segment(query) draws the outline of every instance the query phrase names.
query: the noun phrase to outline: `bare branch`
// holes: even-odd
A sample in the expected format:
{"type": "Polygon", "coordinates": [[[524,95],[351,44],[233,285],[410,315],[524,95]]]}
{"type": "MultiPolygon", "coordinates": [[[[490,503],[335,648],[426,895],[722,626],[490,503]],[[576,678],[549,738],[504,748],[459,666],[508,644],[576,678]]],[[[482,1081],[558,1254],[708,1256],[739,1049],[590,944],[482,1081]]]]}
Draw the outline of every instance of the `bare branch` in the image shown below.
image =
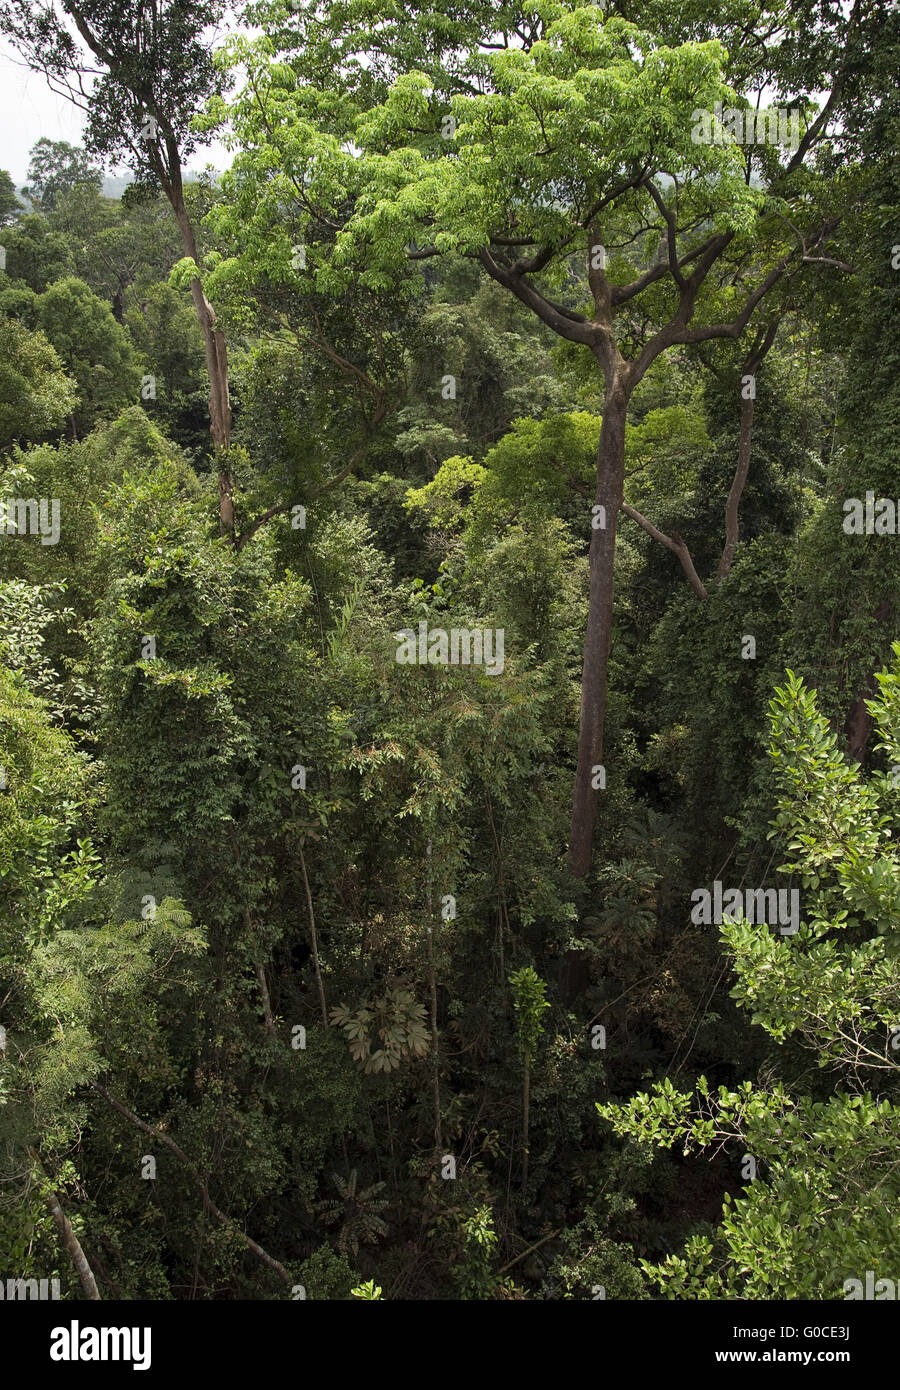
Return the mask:
{"type": "Polygon", "coordinates": [[[664,534],[637,510],[623,501],[620,508],[624,513],[639,524],[650,536],[675,554],[679,560],[688,583],[700,599],[708,598],[708,592],[697,574],[687,545],[678,533],[673,532],[672,538],[664,534]]]}
{"type": "MultiPolygon", "coordinates": [[[[751,456],[752,432],[755,398],[742,395],[740,434],[737,464],[725,508],[725,523],[726,537],[716,576],[721,581],[729,573],[739,540],[739,506],[748,475],[751,456]]],[[[760,328],[742,367],[742,375],[754,374],[773,344],[779,327],[779,319],[773,318],[766,329],[760,328]]]]}
{"type": "Polygon", "coordinates": [[[669,208],[658,189],[651,178],[647,176],[644,180],[644,185],[650,193],[666,224],[668,253],[668,266],[675,281],[683,291],[686,287],[686,282],[679,265],[677,254],[677,229],[675,215],[669,208]]]}
{"type": "Polygon", "coordinates": [[[265,1263],[279,1274],[286,1283],[291,1283],[292,1278],[287,1269],[247,1235],[234,1220],[225,1215],[210,1199],[207,1184],[188,1157],[175,1141],[159,1130],[144,1121],[132,1111],[118,1101],[101,1085],[95,1081],[92,1086],[116,1111],[154,1139],[168,1147],[185,1166],[195,1184],[201,1189],[204,1207],[222,1224],[235,1234],[239,1240],[265,1263]]]}
{"type": "Polygon", "coordinates": [[[487,248],[483,248],[479,255],[480,262],[490,276],[508,289],[560,336],[568,340],[590,346],[598,345],[602,339],[602,332],[598,326],[569,311],[552,304],[519,272],[496,261],[487,248]]]}

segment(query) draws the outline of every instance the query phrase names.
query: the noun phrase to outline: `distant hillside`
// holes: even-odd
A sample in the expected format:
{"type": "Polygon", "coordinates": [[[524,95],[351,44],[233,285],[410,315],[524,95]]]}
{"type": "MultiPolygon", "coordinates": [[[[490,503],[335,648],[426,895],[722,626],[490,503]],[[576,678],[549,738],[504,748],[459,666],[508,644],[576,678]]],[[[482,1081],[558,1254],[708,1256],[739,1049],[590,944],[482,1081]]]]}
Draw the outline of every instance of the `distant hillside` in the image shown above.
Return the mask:
{"type": "Polygon", "coordinates": [[[104,196],[115,199],[120,199],[126,188],[135,181],[131,175],[125,175],[121,176],[109,176],[104,178],[102,189],[104,196]]]}
{"type": "MultiPolygon", "coordinates": [[[[104,176],[102,191],[105,197],[117,200],[121,198],[125,190],[134,180],[132,174],[126,174],[115,176],[104,176]]],[[[26,208],[28,205],[21,195],[22,188],[27,185],[27,179],[14,179],[19,200],[26,208]]],[[[187,171],[184,176],[185,183],[196,182],[200,176],[198,171],[187,171]]]]}
{"type": "MultiPolygon", "coordinates": [[[[103,191],[104,196],[115,199],[120,199],[126,188],[135,181],[130,174],[116,176],[109,176],[104,178],[103,191]]],[[[200,171],[186,171],[184,175],[184,183],[198,182],[200,171]]]]}

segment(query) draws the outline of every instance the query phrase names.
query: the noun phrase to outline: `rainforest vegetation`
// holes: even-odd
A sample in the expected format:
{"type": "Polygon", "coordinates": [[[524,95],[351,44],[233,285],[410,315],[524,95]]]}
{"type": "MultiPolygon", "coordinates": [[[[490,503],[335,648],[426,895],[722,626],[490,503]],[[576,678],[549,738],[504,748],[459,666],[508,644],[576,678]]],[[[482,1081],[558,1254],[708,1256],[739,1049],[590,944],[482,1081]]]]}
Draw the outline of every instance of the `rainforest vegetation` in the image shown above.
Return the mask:
{"type": "Polygon", "coordinates": [[[80,146],[35,133],[28,176],[0,174],[0,1274],[58,1281],[63,1300],[839,1300],[871,1271],[900,1270],[900,1073],[900,165],[900,14],[884,0],[461,0],[433,8],[398,0],[0,0],[0,30],[20,62],[84,110],[80,146]],[[125,169],[125,193],[107,197],[104,176],[125,169]]]}

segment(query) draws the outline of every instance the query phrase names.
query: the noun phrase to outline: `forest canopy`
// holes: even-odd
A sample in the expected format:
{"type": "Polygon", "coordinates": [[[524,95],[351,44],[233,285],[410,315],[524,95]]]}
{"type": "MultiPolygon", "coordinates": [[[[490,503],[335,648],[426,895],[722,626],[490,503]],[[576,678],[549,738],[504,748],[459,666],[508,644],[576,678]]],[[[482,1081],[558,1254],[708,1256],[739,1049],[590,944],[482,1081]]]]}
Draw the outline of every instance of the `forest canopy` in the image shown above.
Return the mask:
{"type": "Polygon", "coordinates": [[[900,275],[900,14],[883,0],[465,1],[448,10],[386,0],[254,0],[235,10],[215,0],[0,0],[0,30],[21,62],[83,110],[81,145],[36,132],[25,181],[0,171],[0,1273],[55,1282],[63,1300],[845,1300],[900,1266],[895,1139],[900,1113],[900,399],[896,336],[900,275]],[[125,168],[129,186],[112,198],[104,178],[125,168]]]}

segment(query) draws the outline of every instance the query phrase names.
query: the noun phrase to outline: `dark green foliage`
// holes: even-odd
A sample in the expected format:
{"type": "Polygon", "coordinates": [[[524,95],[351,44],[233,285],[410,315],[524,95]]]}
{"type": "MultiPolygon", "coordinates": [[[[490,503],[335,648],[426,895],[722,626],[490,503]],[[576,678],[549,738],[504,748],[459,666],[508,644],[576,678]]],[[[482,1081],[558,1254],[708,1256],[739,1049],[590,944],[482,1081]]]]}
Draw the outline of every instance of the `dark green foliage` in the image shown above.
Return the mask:
{"type": "Polygon", "coordinates": [[[53,211],[62,195],[78,187],[86,185],[99,191],[102,181],[102,172],[91,164],[84,151],[65,142],[40,138],[31,150],[28,174],[29,186],[22,192],[45,213],[53,211]]]}
{"type": "MultiPolygon", "coordinates": [[[[43,1202],[58,1192],[106,1299],[529,1300],[835,1297],[834,1271],[897,1253],[891,1200],[895,1107],[899,538],[844,530],[845,499],[899,495],[896,19],[873,6],[846,36],[833,6],[778,0],[779,44],[747,44],[762,19],[744,0],[582,8],[565,0],[540,19],[506,4],[416,5],[259,1],[248,8],[251,36],[216,68],[208,49],[219,3],[79,6],[113,57],[94,88],[87,128],[88,153],[43,139],[35,147],[26,212],[0,174],[0,500],[57,499],[61,534],[0,533],[0,1269],[60,1279],[66,1300],[83,1293],[43,1202]],[[573,43],[603,53],[596,139],[621,178],[645,113],[616,104],[635,79],[628,42],[674,47],[684,82],[766,86],[781,102],[806,101],[848,55],[836,124],[805,169],[787,171],[771,148],[726,168],[727,154],[703,195],[686,185],[686,215],[707,236],[709,186],[732,233],[727,271],[698,303],[697,322],[730,318],[743,276],[792,254],[820,217],[835,222],[805,249],[743,336],[686,342],[659,357],[636,384],[626,427],[613,628],[594,866],[575,880],[565,867],[576,754],[598,445],[608,404],[596,359],[583,345],[554,339],[525,304],[482,274],[476,234],[488,202],[554,242],[525,282],[542,285],[569,324],[603,291],[563,232],[580,191],[601,167],[585,143],[560,139],[585,116],[570,93],[567,48],[530,88],[491,97],[496,122],[482,184],[466,192],[458,226],[417,224],[464,166],[450,160],[439,123],[502,63],[535,75],[526,50],[556,18],[573,43]],[[197,269],[184,254],[142,126],[155,103],[183,157],[230,122],[233,163],[221,182],[204,177],[184,189],[198,231],[197,269]],[[197,270],[227,337],[234,441],[228,453],[238,542],[219,530],[219,461],[209,458],[205,344],[190,291],[197,270]],[[741,884],[802,886],[802,924],[795,938],[744,920],[694,920],[696,890],[741,884]],[[742,377],[749,337],[769,313],[778,330],[759,369],[739,540],[726,574],[724,504],[739,461],[742,377]],[[503,662],[401,661],[404,634],[503,631],[503,662]],[[94,160],[127,157],[139,176],[121,202],[103,197],[94,160]],[[533,123],[551,144],[538,155],[520,132],[533,123]],[[740,1176],[745,1147],[761,1159],[750,1187],[740,1176]],[[685,580],[683,542],[706,596],[685,580]]],[[[664,226],[646,187],[627,189],[598,232],[618,270],[640,279],[667,254],[664,226]]],[[[75,2],[0,4],[0,23],[51,74],[85,64],[69,22],[75,2]]],[[[668,322],[672,283],[653,278],[616,307],[624,351],[668,322]]],[[[687,145],[664,90],[658,128],[687,145]]],[[[528,237],[508,237],[502,255],[541,259],[528,237]]]]}

